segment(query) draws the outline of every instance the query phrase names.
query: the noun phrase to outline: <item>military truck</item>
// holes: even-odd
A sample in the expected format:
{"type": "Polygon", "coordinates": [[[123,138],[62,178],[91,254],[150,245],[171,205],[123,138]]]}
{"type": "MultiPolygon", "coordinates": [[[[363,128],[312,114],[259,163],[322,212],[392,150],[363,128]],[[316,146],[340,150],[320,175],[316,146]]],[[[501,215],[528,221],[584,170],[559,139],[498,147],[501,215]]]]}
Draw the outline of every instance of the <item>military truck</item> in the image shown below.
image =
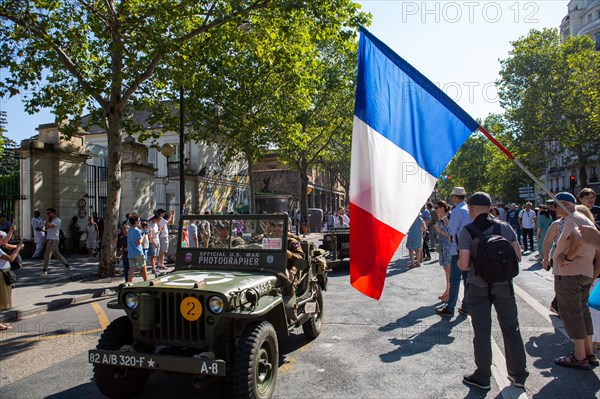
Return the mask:
{"type": "Polygon", "coordinates": [[[110,308],[124,309],[125,315],[114,320],[101,335],[96,350],[89,350],[89,362],[93,364],[95,383],[103,394],[112,398],[127,398],[141,391],[153,371],[161,371],[190,374],[197,388],[215,379],[227,379],[234,398],[270,398],[274,392],[279,362],[278,335],[284,337],[300,327],[308,339],[316,339],[323,327],[323,293],[327,285],[327,271],[325,259],[314,245],[288,233],[288,218],[284,215],[187,215],[180,222],[175,271],[148,281],[122,284],[118,289],[117,298],[109,303],[110,308]],[[198,248],[188,232],[199,230],[198,248]]]}

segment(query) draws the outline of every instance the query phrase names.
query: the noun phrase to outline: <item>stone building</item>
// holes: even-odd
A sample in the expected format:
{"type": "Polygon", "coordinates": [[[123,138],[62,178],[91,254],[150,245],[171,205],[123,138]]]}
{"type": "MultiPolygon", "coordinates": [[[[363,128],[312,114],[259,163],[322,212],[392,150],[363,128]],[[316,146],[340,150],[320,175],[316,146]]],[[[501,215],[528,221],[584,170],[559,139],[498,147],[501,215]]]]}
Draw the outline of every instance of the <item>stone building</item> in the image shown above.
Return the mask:
{"type": "MultiPolygon", "coordinates": [[[[69,227],[71,218],[77,216],[81,228],[87,221],[87,216],[96,211],[102,218],[106,201],[108,175],[107,158],[107,139],[103,129],[94,126],[68,139],[59,134],[59,124],[52,123],[38,126],[38,135],[22,142],[19,151],[20,159],[20,187],[21,197],[16,207],[15,223],[18,227],[19,237],[27,240],[32,238],[30,222],[34,210],[39,209],[44,214],[45,209],[52,207],[56,209],[62,221],[62,229],[68,239],[71,235],[69,227]]],[[[149,217],[156,208],[173,209],[179,217],[179,206],[178,133],[167,132],[150,144],[137,142],[134,136],[124,137],[122,152],[122,188],[119,220],[124,220],[127,213],[138,212],[142,218],[149,217]],[[175,156],[167,158],[158,150],[163,144],[169,144],[176,148],[175,156]]],[[[249,187],[246,162],[242,160],[223,162],[218,146],[188,141],[185,145],[185,191],[187,212],[198,213],[208,210],[213,213],[230,212],[247,212],[249,208],[249,187]]],[[[159,129],[160,127],[141,125],[146,129],[159,129]]]]}
{"type": "MultiPolygon", "coordinates": [[[[277,153],[273,152],[264,157],[253,166],[253,187],[255,193],[267,193],[285,195],[289,196],[289,203],[288,210],[299,208],[300,200],[301,184],[298,171],[283,163],[277,153]]],[[[313,168],[308,173],[308,208],[322,208],[325,212],[335,210],[346,204],[346,194],[337,177],[317,168],[313,168]]]]}

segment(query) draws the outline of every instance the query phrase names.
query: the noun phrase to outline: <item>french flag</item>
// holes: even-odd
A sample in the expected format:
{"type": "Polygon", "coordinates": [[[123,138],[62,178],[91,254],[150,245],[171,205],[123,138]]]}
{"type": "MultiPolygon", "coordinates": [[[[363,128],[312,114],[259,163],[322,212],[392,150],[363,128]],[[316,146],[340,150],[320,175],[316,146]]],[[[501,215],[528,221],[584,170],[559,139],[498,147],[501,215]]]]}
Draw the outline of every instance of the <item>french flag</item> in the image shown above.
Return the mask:
{"type": "Polygon", "coordinates": [[[351,251],[350,264],[351,285],[364,294],[378,300],[382,294],[388,265],[401,242],[434,188],[438,177],[461,146],[479,125],[439,88],[364,28],[360,32],[357,85],[353,127],[350,188],[350,215],[351,219],[350,242],[351,251]]]}

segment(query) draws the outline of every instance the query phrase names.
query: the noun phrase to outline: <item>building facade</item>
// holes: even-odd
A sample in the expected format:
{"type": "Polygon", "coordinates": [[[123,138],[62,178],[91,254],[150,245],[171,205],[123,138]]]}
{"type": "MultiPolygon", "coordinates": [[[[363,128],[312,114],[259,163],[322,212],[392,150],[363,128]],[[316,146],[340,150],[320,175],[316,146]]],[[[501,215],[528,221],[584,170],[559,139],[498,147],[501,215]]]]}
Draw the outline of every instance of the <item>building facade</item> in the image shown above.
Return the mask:
{"type": "Polygon", "coordinates": [[[596,50],[600,50],[600,0],[571,0],[568,4],[568,13],[561,22],[560,27],[561,36],[563,41],[570,36],[576,36],[589,35],[596,44],[596,50]]]}
{"type": "MultiPolygon", "coordinates": [[[[253,166],[253,187],[255,193],[269,193],[289,196],[288,210],[298,209],[300,206],[301,184],[299,172],[281,161],[279,155],[275,152],[265,156],[253,166]]],[[[318,168],[311,168],[308,172],[307,202],[309,208],[318,208],[324,211],[335,211],[346,204],[346,194],[344,189],[340,184],[336,176],[318,168]]]]}
{"type": "MultiPolygon", "coordinates": [[[[544,179],[551,192],[570,191],[572,175],[574,177],[575,189],[573,190],[576,194],[583,186],[579,179],[577,164],[577,156],[571,151],[562,147],[556,142],[545,142],[545,153],[547,161],[544,179]]],[[[568,4],[568,13],[560,23],[560,33],[563,41],[572,36],[588,35],[596,42],[596,51],[600,51],[600,0],[571,0],[568,4]]],[[[588,179],[587,185],[593,188],[596,192],[600,192],[600,180],[599,176],[600,166],[600,158],[596,155],[588,159],[587,175],[588,179]]]]}
{"type": "MultiPolygon", "coordinates": [[[[68,239],[71,235],[69,224],[75,217],[80,227],[84,227],[88,216],[96,213],[102,218],[106,201],[108,176],[107,155],[107,136],[101,128],[93,127],[70,138],[62,137],[57,123],[40,125],[37,129],[38,135],[22,142],[19,150],[20,160],[20,199],[17,204],[14,222],[18,225],[19,237],[27,240],[33,238],[30,223],[34,210],[39,209],[44,215],[44,210],[51,207],[56,209],[62,220],[62,229],[68,239]]],[[[167,131],[151,144],[137,142],[136,136],[125,136],[122,145],[122,155],[121,200],[118,220],[124,220],[127,213],[136,212],[143,218],[149,217],[155,209],[174,210],[179,218],[179,184],[180,180],[178,150],[179,134],[167,131]],[[169,144],[175,148],[175,155],[167,159],[159,150],[163,144],[169,144]]],[[[184,149],[185,163],[184,171],[185,181],[186,211],[193,214],[208,211],[212,213],[245,212],[249,211],[249,184],[247,163],[243,160],[224,161],[217,146],[204,143],[187,142],[184,149]]]]}

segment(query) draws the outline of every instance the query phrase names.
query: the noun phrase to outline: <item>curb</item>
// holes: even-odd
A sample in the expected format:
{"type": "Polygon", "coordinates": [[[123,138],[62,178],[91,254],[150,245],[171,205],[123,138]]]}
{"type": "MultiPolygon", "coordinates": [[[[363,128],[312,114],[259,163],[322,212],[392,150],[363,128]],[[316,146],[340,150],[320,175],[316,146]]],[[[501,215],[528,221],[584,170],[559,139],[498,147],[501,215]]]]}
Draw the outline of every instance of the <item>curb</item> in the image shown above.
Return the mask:
{"type": "Polygon", "coordinates": [[[64,298],[55,300],[45,305],[34,306],[29,308],[15,309],[11,309],[0,312],[0,323],[9,322],[13,322],[21,320],[24,318],[44,313],[49,311],[53,311],[78,305],[92,299],[112,296],[116,295],[116,291],[109,288],[98,289],[98,292],[89,294],[81,295],[70,298],[64,298]]]}

